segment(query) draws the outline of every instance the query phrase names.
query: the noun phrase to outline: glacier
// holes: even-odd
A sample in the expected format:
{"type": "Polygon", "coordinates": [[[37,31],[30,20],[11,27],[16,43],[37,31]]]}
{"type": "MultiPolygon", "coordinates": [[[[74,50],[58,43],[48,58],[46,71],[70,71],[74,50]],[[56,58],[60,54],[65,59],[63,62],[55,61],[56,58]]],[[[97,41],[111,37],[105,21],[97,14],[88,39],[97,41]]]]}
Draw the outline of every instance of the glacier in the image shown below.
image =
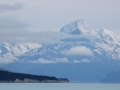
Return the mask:
{"type": "Polygon", "coordinates": [[[0,44],[0,67],[2,67],[8,69],[8,70],[17,72],[34,74],[41,75],[47,75],[59,77],[63,77],[67,78],[72,81],[87,82],[96,82],[100,80],[106,76],[109,72],[116,70],[120,70],[120,37],[115,34],[111,31],[103,28],[97,31],[93,30],[91,30],[89,26],[82,20],[78,20],[76,21],[66,25],[61,29],[59,33],[64,33],[69,36],[67,37],[55,38],[57,40],[61,42],[62,43],[45,44],[39,43],[41,42],[35,43],[17,43],[13,44],[6,42],[0,44]]]}

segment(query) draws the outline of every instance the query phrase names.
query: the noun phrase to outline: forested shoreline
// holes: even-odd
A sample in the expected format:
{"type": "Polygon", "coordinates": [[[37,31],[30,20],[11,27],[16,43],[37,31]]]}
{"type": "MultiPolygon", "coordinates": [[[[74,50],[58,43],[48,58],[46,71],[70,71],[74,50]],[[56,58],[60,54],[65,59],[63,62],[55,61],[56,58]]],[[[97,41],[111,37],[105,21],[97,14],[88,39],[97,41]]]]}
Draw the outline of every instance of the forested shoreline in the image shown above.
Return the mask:
{"type": "Polygon", "coordinates": [[[47,82],[45,83],[49,82],[47,83],[57,82],[55,83],[59,82],[57,83],[62,82],[69,82],[69,80],[65,78],[57,78],[53,76],[49,76],[37,75],[25,74],[21,73],[17,73],[6,71],[4,71],[0,70],[0,82],[12,82],[10,83],[14,82],[18,83],[16,82],[20,83],[25,82],[23,83],[27,83],[31,82],[29,83],[34,82],[32,83],[37,82],[47,82]]]}

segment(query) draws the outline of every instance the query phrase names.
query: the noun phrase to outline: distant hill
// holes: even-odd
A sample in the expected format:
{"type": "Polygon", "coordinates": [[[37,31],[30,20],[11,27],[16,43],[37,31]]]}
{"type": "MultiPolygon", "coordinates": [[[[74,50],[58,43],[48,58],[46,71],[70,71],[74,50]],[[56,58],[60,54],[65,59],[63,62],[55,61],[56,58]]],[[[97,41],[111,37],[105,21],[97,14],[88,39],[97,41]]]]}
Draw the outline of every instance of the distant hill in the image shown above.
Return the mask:
{"type": "Polygon", "coordinates": [[[48,83],[57,82],[69,82],[69,80],[64,78],[59,78],[47,76],[44,76],[40,75],[42,76],[28,74],[18,73],[9,72],[9,71],[0,70],[0,82],[13,82],[20,83],[25,82],[23,83],[36,82],[44,82],[42,83],[47,82],[45,83],[50,82],[48,83]]]}
{"type": "Polygon", "coordinates": [[[120,71],[114,71],[112,72],[111,72],[102,80],[99,82],[108,83],[120,83],[120,71]]]}

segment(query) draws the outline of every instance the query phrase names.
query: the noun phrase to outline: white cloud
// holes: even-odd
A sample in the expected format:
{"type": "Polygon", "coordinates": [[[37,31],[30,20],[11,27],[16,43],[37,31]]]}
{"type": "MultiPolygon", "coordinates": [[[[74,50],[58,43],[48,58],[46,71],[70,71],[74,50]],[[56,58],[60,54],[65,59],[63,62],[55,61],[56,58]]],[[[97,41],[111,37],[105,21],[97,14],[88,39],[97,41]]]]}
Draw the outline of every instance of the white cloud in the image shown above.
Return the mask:
{"type": "Polygon", "coordinates": [[[9,53],[6,54],[2,57],[0,57],[0,63],[7,63],[5,64],[9,63],[13,63],[12,62],[18,61],[18,58],[17,58],[13,56],[9,53]]]}
{"type": "MultiPolygon", "coordinates": [[[[8,20],[6,21],[3,20],[5,22],[6,23],[2,25],[2,24],[0,26],[0,40],[1,44],[3,42],[15,43],[18,42],[16,43],[23,42],[33,42],[49,44],[50,42],[50,44],[53,43],[60,43],[64,42],[64,43],[67,41],[60,41],[61,38],[62,40],[66,38],[66,39],[73,38],[73,39],[77,38],[81,39],[79,38],[84,38],[88,39],[86,38],[93,39],[98,38],[97,36],[93,35],[72,35],[61,32],[55,31],[37,31],[39,32],[27,30],[25,28],[28,26],[24,27],[24,23],[23,26],[21,26],[22,24],[20,26],[17,22],[14,22],[15,23],[19,25],[10,24],[9,24],[10,22],[8,20]],[[8,24],[6,25],[7,22],[8,24]]],[[[81,41],[81,43],[83,43],[86,41],[81,41]]],[[[11,22],[13,22],[13,21],[11,19],[11,22]]],[[[0,22],[1,23],[3,22],[1,21],[0,22]]],[[[2,20],[3,19],[0,19],[1,20],[2,20]]]]}
{"type": "Polygon", "coordinates": [[[69,62],[69,60],[68,59],[64,57],[65,58],[56,58],[55,60],[58,62],[69,62]]]}
{"type": "Polygon", "coordinates": [[[36,61],[39,63],[55,63],[57,61],[54,61],[46,60],[41,58],[36,61]]]}
{"type": "Polygon", "coordinates": [[[20,3],[15,3],[14,5],[4,4],[0,4],[0,10],[5,11],[14,10],[18,10],[22,9],[24,5],[23,5],[20,3]]]}
{"type": "Polygon", "coordinates": [[[86,59],[82,59],[80,60],[73,60],[73,63],[87,63],[92,62],[90,60],[86,59]]]}
{"type": "Polygon", "coordinates": [[[0,50],[0,55],[2,52],[2,50],[0,50]]]}
{"type": "Polygon", "coordinates": [[[120,52],[118,55],[118,56],[120,60],[120,52]]]}
{"type": "Polygon", "coordinates": [[[73,63],[81,63],[81,61],[77,60],[73,60],[73,63]]]}
{"type": "Polygon", "coordinates": [[[80,55],[93,56],[93,55],[92,51],[88,48],[84,46],[76,46],[78,47],[74,47],[69,50],[64,51],[60,52],[63,54],[72,55],[80,55]]]}
{"type": "Polygon", "coordinates": [[[46,60],[42,58],[41,58],[36,61],[32,61],[32,63],[55,63],[55,61],[47,60],[46,60]]]}
{"type": "MultiPolygon", "coordinates": [[[[14,18],[16,17],[11,17],[7,16],[9,17],[0,17],[0,29],[8,30],[19,29],[21,29],[22,27],[22,29],[26,27],[30,26],[30,25],[22,22],[16,19],[14,18]]],[[[24,31],[23,29],[22,31],[24,31]]],[[[16,31],[17,31],[18,30],[16,30],[16,31]]],[[[7,32],[6,31],[6,33],[7,33],[7,32]]]]}
{"type": "Polygon", "coordinates": [[[90,60],[86,59],[82,59],[81,62],[92,62],[90,60]]]}
{"type": "Polygon", "coordinates": [[[70,61],[66,58],[55,58],[52,60],[48,60],[41,58],[39,59],[35,61],[36,60],[32,61],[28,61],[31,63],[40,63],[45,64],[56,63],[60,63],[58,62],[65,63],[70,61]]]}

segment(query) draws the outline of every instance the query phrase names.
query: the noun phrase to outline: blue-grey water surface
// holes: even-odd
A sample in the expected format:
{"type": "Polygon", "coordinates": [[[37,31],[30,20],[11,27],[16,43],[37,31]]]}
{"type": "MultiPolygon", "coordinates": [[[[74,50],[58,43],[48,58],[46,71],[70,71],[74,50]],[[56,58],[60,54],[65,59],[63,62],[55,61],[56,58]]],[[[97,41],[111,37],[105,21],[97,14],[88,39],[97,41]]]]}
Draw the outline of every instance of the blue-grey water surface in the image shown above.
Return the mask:
{"type": "Polygon", "coordinates": [[[98,84],[94,83],[0,83],[0,90],[120,90],[120,84],[100,84],[96,83],[98,84]]]}

